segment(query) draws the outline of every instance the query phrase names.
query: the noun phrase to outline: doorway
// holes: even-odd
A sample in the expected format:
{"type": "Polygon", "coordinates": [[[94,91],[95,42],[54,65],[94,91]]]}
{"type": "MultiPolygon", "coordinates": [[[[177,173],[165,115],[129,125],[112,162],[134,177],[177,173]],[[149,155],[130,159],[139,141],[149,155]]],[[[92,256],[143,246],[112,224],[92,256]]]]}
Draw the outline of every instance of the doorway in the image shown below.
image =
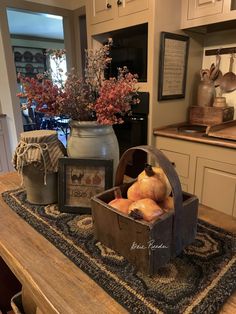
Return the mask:
{"type": "MultiPolygon", "coordinates": [[[[9,29],[11,40],[12,51],[14,55],[15,68],[17,77],[19,75],[30,78],[37,78],[37,75],[44,75],[44,73],[52,71],[51,76],[52,78],[56,77],[55,70],[55,63],[49,52],[55,50],[61,50],[65,49],[64,41],[63,18],[62,16],[12,8],[7,8],[7,16],[9,29]]],[[[22,94],[23,96],[18,98],[21,108],[21,114],[24,132],[37,129],[53,129],[57,130],[59,139],[65,144],[67,134],[65,134],[64,129],[59,128],[54,117],[50,117],[35,111],[33,107],[27,108],[26,104],[27,100],[24,96],[23,86],[18,81],[16,93],[22,94]]],[[[65,74],[67,70],[66,67],[66,60],[65,58],[60,66],[65,74]]],[[[65,76],[63,78],[65,81],[65,76]]]]}

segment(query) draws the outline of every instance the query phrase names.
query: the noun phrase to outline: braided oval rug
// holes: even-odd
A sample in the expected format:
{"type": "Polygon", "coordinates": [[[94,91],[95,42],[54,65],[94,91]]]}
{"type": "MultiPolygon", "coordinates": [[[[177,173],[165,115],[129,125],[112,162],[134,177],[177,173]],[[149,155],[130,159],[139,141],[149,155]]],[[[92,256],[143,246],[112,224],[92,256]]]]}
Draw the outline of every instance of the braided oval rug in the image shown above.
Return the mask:
{"type": "Polygon", "coordinates": [[[12,191],[7,191],[2,194],[4,200],[15,212],[52,243],[82,270],[101,286],[104,290],[131,313],[157,313],[184,314],[191,313],[206,314],[217,313],[226,300],[236,289],[236,236],[200,220],[198,222],[198,230],[195,242],[186,248],[181,255],[159,270],[158,274],[151,278],[135,270],[133,266],[123,257],[94,240],[93,233],[92,219],[90,215],[78,215],[59,212],[56,204],[41,206],[32,205],[26,201],[26,195],[24,190],[19,189],[12,191]]]}

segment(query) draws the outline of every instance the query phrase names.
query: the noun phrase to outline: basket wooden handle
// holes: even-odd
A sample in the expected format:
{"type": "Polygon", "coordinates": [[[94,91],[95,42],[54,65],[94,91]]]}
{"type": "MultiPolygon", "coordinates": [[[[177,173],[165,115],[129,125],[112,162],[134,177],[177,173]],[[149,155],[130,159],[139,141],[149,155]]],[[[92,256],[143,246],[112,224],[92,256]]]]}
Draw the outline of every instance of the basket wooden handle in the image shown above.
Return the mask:
{"type": "Polygon", "coordinates": [[[154,147],[146,145],[144,146],[139,146],[133,147],[125,151],[120,160],[117,168],[115,180],[115,185],[117,186],[122,185],[125,172],[126,166],[133,154],[136,150],[141,150],[145,152],[154,156],[159,165],[163,170],[167,177],[171,185],[174,201],[175,206],[176,204],[175,211],[177,210],[178,212],[178,204],[181,204],[181,208],[182,206],[182,191],[180,182],[177,174],[172,164],[162,152],[154,147]]]}
{"type": "Polygon", "coordinates": [[[173,238],[175,239],[175,248],[177,252],[181,246],[180,240],[178,236],[178,231],[179,229],[181,216],[183,199],[182,194],[181,184],[180,183],[179,178],[172,164],[162,152],[154,147],[146,145],[143,146],[139,146],[133,147],[125,151],[120,160],[117,168],[115,180],[115,185],[118,186],[122,184],[124,176],[127,163],[132,157],[133,153],[137,150],[141,150],[145,152],[154,156],[159,165],[163,170],[167,177],[171,185],[174,202],[175,215],[174,219],[173,238]]]}

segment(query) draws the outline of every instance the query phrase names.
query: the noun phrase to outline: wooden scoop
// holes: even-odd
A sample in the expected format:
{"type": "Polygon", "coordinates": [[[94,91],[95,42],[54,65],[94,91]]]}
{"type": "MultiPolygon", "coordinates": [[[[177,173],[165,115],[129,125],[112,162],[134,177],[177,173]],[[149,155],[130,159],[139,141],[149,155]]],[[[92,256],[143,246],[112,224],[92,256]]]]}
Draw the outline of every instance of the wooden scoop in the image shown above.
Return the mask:
{"type": "Polygon", "coordinates": [[[217,54],[216,57],[216,62],[215,71],[216,72],[212,73],[212,79],[214,82],[215,87],[218,87],[219,86],[223,75],[222,74],[221,70],[219,69],[220,65],[221,58],[219,54],[217,54]]]}
{"type": "Polygon", "coordinates": [[[220,82],[220,86],[222,93],[226,93],[234,91],[236,88],[236,76],[232,71],[234,60],[234,55],[232,54],[230,58],[230,61],[229,72],[225,73],[222,78],[220,82]]]}

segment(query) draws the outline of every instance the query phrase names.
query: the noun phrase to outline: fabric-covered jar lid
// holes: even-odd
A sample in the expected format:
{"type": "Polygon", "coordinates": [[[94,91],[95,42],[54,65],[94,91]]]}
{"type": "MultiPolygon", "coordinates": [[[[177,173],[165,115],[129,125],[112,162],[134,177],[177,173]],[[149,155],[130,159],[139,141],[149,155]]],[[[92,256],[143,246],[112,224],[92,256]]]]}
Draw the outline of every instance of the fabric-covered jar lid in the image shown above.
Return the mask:
{"type": "Polygon", "coordinates": [[[14,168],[18,171],[22,171],[23,167],[31,164],[43,171],[50,172],[58,172],[58,159],[66,155],[66,150],[63,144],[59,140],[57,136],[57,132],[50,130],[35,130],[21,133],[19,142],[16,148],[13,158],[13,162],[14,168]]]}

